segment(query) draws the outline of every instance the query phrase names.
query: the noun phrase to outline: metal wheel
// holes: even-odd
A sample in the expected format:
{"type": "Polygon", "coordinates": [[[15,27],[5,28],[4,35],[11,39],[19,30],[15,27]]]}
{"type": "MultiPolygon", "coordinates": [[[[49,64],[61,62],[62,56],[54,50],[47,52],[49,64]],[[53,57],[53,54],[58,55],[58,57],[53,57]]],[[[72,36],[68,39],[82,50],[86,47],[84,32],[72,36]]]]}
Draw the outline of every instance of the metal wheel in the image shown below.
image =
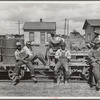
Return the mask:
{"type": "MultiPolygon", "coordinates": [[[[8,75],[11,80],[13,80],[15,77],[14,68],[13,70],[12,68],[8,70],[8,75]]],[[[25,71],[22,69],[21,68],[19,75],[19,79],[22,79],[24,77],[25,71]]]]}
{"type": "Polygon", "coordinates": [[[89,80],[89,68],[85,68],[84,66],[83,73],[83,74],[86,80],[89,80]]]}
{"type": "Polygon", "coordinates": [[[85,74],[86,75],[84,75],[86,80],[89,80],[89,70],[87,70],[85,74]]]}

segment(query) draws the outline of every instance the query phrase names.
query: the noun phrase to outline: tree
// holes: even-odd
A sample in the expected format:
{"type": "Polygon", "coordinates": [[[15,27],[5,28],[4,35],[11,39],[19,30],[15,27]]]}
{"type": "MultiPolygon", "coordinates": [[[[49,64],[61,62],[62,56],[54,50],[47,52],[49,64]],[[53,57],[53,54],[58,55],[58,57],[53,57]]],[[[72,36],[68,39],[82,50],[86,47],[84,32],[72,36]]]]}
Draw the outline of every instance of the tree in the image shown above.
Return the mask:
{"type": "Polygon", "coordinates": [[[74,29],[73,32],[70,33],[73,34],[76,36],[76,35],[80,35],[80,33],[74,29]]]}

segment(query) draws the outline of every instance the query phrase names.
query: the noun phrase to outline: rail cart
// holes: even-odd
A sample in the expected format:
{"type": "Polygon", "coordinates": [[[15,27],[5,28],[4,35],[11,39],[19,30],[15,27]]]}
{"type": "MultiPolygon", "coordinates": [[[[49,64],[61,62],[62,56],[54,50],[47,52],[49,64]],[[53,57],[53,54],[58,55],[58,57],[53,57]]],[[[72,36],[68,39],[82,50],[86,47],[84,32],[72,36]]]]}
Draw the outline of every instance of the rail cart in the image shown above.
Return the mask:
{"type": "MultiPolygon", "coordinates": [[[[90,67],[87,63],[86,65],[85,58],[86,57],[88,56],[88,52],[84,52],[78,51],[80,52],[71,52],[72,57],[70,62],[69,64],[70,80],[88,80],[89,78],[89,69],[90,67]]],[[[0,71],[3,72],[3,71],[8,73],[9,78],[12,79],[13,79],[15,75],[14,74],[14,67],[16,62],[15,59],[14,54],[16,47],[16,45],[15,45],[17,41],[16,39],[5,39],[7,40],[3,40],[2,43],[2,52],[3,60],[0,64],[0,71]]],[[[49,65],[49,68],[45,68],[42,64],[37,61],[32,65],[35,66],[35,73],[38,78],[41,77],[39,78],[50,79],[54,79],[54,74],[53,70],[50,70],[50,68],[54,68],[55,66],[55,64],[53,60],[49,65]]],[[[23,65],[21,66],[20,75],[20,79],[21,79],[25,76],[26,72],[29,72],[28,67],[27,69],[25,65],[23,65]]],[[[22,41],[20,40],[23,44],[23,39],[22,41]]]]}

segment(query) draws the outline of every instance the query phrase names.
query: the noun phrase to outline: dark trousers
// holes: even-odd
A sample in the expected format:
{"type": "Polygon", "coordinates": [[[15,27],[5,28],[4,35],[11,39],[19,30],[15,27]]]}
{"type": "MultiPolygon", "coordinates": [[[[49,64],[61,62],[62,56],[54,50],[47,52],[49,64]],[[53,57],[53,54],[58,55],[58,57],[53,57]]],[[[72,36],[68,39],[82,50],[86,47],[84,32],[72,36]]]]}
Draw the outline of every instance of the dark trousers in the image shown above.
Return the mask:
{"type": "Polygon", "coordinates": [[[14,71],[16,76],[20,75],[19,74],[21,65],[26,64],[26,65],[29,69],[32,77],[33,75],[34,77],[34,67],[31,62],[32,61],[27,61],[27,63],[22,62],[24,61],[20,61],[16,63],[15,66],[14,71]]]}
{"type": "Polygon", "coordinates": [[[37,55],[33,55],[30,59],[33,63],[35,61],[33,60],[39,59],[45,66],[46,64],[46,62],[44,56],[40,53],[35,54],[37,55]]]}
{"type": "Polygon", "coordinates": [[[26,65],[29,69],[32,77],[33,75],[34,77],[34,65],[32,65],[32,61],[37,60],[35,59],[39,59],[45,66],[46,64],[46,62],[43,55],[39,53],[35,55],[34,54],[31,58],[27,58],[24,60],[28,62],[26,63],[25,63],[22,61],[18,61],[15,65],[14,71],[17,76],[19,75],[20,67],[21,65],[26,64],[26,65]]]}
{"type": "Polygon", "coordinates": [[[48,54],[50,47],[47,47],[45,55],[45,60],[48,60],[48,54]]]}
{"type": "Polygon", "coordinates": [[[98,62],[94,62],[92,63],[93,69],[92,68],[93,73],[92,80],[92,84],[98,87],[99,89],[100,87],[100,64],[96,63],[98,62]]]}
{"type": "Polygon", "coordinates": [[[93,68],[92,65],[89,71],[89,78],[88,83],[90,86],[91,87],[96,86],[97,82],[95,76],[93,72],[93,68]]]}

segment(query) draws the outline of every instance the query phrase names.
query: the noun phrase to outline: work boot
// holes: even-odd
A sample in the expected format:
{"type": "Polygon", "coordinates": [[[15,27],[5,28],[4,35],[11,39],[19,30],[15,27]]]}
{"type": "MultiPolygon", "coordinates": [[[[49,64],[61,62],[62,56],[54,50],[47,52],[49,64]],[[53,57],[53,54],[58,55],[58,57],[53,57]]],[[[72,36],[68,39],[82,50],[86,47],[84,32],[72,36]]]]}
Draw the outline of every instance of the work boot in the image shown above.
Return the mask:
{"type": "Polygon", "coordinates": [[[35,83],[39,82],[38,81],[36,77],[34,76],[31,77],[31,78],[34,82],[35,83]]]}
{"type": "Polygon", "coordinates": [[[16,75],[12,82],[14,86],[18,84],[19,82],[19,77],[17,76],[16,75]]]}
{"type": "Polygon", "coordinates": [[[57,78],[54,77],[54,83],[57,83],[57,78]]]}
{"type": "Polygon", "coordinates": [[[96,91],[100,91],[100,90],[97,86],[96,89],[96,91]]]}
{"type": "Polygon", "coordinates": [[[96,88],[96,86],[91,86],[91,90],[95,90],[96,88]]]}

